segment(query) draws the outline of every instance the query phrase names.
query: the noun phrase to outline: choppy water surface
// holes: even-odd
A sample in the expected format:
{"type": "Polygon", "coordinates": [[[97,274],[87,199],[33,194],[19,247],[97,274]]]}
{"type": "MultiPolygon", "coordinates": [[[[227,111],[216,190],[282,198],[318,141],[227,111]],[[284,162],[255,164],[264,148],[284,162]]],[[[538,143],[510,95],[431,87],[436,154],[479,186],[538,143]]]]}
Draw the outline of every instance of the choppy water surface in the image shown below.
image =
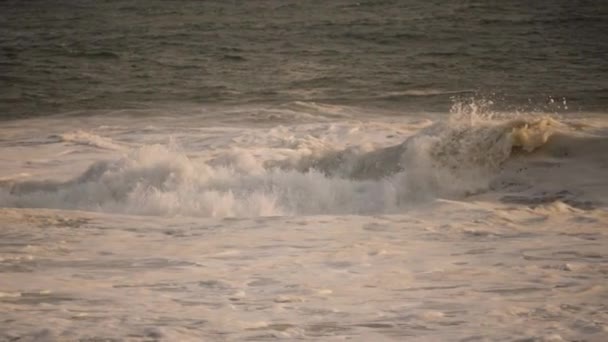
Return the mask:
{"type": "Polygon", "coordinates": [[[477,93],[497,99],[501,106],[514,107],[545,108],[551,99],[568,99],[570,111],[606,109],[608,95],[605,80],[608,74],[608,43],[602,38],[608,30],[608,5],[602,1],[553,1],[540,3],[525,1],[476,1],[456,2],[434,1],[203,1],[126,1],[3,1],[0,5],[0,59],[2,87],[0,104],[1,116],[27,116],[86,109],[147,107],[157,103],[205,103],[284,102],[300,100],[346,104],[359,103],[397,106],[402,109],[420,108],[444,111],[449,107],[449,96],[477,93]]]}

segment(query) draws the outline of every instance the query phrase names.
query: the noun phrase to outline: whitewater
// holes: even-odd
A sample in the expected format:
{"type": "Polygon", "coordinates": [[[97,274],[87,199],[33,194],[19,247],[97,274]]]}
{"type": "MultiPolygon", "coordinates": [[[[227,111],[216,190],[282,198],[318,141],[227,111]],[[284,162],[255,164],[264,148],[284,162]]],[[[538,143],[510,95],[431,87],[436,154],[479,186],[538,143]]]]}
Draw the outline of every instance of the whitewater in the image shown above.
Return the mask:
{"type": "Polygon", "coordinates": [[[608,335],[608,256],[606,252],[608,217],[608,121],[599,114],[572,114],[492,112],[479,103],[455,104],[450,114],[402,113],[307,102],[295,102],[288,105],[217,107],[203,109],[215,115],[152,113],[129,110],[84,116],[79,113],[4,122],[1,128],[0,171],[0,340],[25,341],[164,340],[168,341],[233,340],[309,340],[414,341],[447,340],[604,341],[608,335]]]}

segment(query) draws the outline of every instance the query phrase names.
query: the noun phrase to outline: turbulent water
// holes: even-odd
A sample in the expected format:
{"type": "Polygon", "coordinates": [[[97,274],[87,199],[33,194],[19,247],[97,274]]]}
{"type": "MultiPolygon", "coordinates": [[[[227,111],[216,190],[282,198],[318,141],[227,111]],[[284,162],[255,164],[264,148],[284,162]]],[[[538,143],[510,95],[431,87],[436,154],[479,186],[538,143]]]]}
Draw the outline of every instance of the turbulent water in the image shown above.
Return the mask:
{"type": "Polygon", "coordinates": [[[608,45],[601,37],[608,29],[607,5],[599,1],[556,1],[540,4],[521,1],[424,2],[420,1],[203,1],[120,1],[0,2],[0,286],[0,341],[229,341],[254,340],[467,341],[603,341],[608,340],[608,94],[606,86],[608,45]]]}

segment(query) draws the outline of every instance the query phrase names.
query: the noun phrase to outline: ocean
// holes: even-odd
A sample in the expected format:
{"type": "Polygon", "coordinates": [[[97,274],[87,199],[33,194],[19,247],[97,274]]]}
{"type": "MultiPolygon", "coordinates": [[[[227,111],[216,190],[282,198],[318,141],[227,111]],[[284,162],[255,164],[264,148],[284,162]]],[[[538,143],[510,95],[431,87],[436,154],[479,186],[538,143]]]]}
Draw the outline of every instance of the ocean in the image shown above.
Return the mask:
{"type": "Polygon", "coordinates": [[[357,1],[351,0],[161,1],[113,0],[13,1],[0,1],[0,336],[0,341],[250,341],[278,340],[433,341],[606,341],[608,337],[608,52],[608,1],[357,1]]]}

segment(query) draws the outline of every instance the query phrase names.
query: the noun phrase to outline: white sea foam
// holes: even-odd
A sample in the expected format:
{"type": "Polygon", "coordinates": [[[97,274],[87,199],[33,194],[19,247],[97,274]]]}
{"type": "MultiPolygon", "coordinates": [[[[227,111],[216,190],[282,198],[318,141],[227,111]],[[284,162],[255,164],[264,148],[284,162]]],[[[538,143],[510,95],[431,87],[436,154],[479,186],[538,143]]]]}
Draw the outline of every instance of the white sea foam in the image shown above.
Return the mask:
{"type": "Polygon", "coordinates": [[[114,150],[122,150],[126,147],[116,143],[110,139],[105,137],[100,136],[91,132],[80,130],[75,131],[61,134],[56,136],[60,141],[89,146],[103,149],[114,150]]]}
{"type": "Polygon", "coordinates": [[[487,114],[475,104],[455,109],[453,115],[439,120],[432,116],[402,118],[395,115],[368,120],[346,119],[286,122],[282,125],[224,126],[209,118],[157,118],[93,116],[87,123],[47,119],[7,128],[0,152],[0,242],[0,340],[167,340],[171,341],[296,339],[307,340],[353,339],[358,340],[606,340],[605,297],[606,254],[608,141],[605,120],[560,119],[537,116],[487,114]],[[95,134],[76,142],[65,139],[31,139],[79,131],[95,134]],[[89,140],[112,142],[122,149],[104,148],[89,144],[89,140]]]}
{"type": "MultiPolygon", "coordinates": [[[[419,201],[438,197],[459,197],[485,191],[515,147],[530,152],[545,144],[558,123],[550,119],[498,121],[477,116],[472,119],[470,113],[467,120],[452,118],[429,126],[396,145],[385,147],[360,145],[337,150],[325,141],[310,136],[299,139],[290,138],[290,131],[272,129],[263,142],[272,146],[263,153],[256,149],[236,148],[214,153],[212,158],[194,158],[174,147],[149,145],[131,150],[120,159],[95,162],[83,174],[66,182],[47,180],[14,181],[0,192],[0,205],[15,207],[37,207],[90,210],[149,215],[232,216],[261,216],[286,215],[394,213],[419,201]]],[[[123,148],[107,138],[80,132],[75,136],[67,135],[71,141],[83,141],[108,148],[123,148]]]]}

